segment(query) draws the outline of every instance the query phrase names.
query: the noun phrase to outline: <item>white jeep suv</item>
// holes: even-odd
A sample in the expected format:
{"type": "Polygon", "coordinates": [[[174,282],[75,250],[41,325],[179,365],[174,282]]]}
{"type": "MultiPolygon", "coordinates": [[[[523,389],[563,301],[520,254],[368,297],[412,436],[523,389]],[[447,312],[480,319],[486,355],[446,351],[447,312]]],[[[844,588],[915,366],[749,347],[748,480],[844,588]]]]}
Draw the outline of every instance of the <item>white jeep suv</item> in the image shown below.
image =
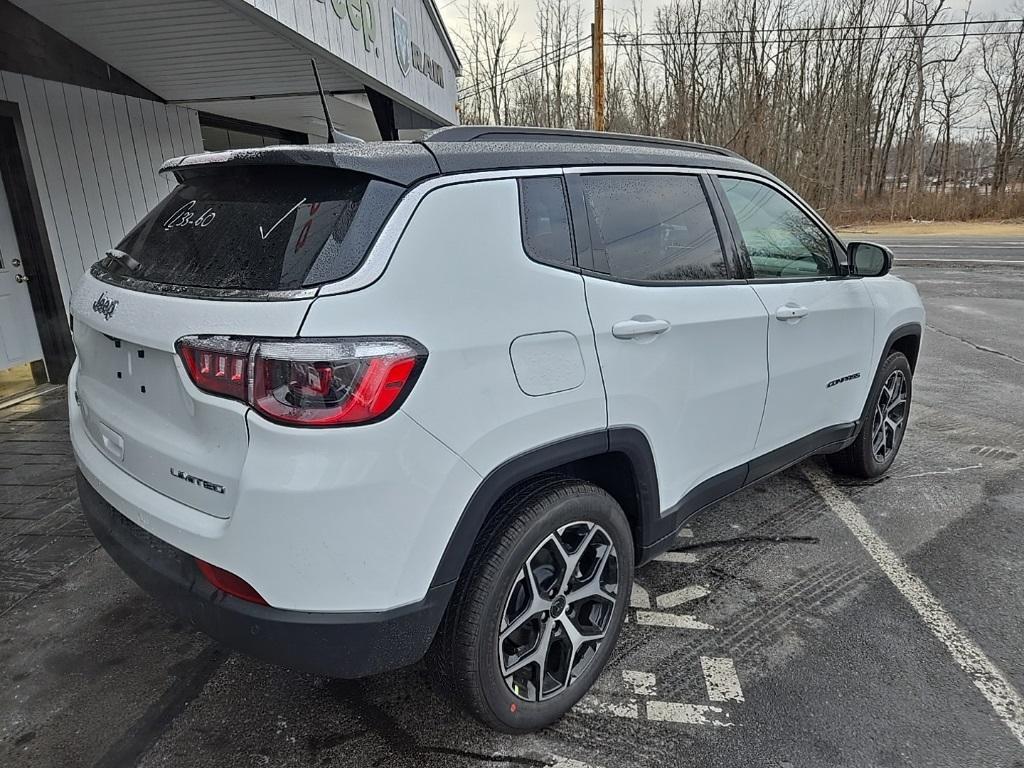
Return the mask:
{"type": "Polygon", "coordinates": [[[709,504],[814,454],[827,453],[837,470],[867,478],[887,471],[904,435],[925,314],[914,287],[887,274],[892,256],[878,245],[842,243],[814,211],[770,174],[724,149],[648,138],[535,129],[456,127],[415,142],[277,147],[183,157],[164,164],[179,185],[77,284],[71,305],[78,358],[69,382],[70,424],[84,514],[107,551],[140,585],[214,637],[242,651],[292,667],[339,677],[363,676],[426,659],[438,685],[486,724],[512,733],[555,722],[588,690],[612,653],[628,604],[634,569],[670,547],[681,524],[709,504]]]}

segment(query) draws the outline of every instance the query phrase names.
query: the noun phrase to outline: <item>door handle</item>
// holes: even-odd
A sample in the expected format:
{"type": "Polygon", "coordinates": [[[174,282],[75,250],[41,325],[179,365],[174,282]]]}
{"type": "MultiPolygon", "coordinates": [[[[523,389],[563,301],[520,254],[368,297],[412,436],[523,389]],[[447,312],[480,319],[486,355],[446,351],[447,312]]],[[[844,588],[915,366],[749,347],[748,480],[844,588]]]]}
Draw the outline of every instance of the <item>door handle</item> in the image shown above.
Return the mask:
{"type": "Polygon", "coordinates": [[[15,281],[18,283],[25,283],[29,281],[29,278],[21,274],[15,274],[15,281]]]}
{"type": "Polygon", "coordinates": [[[639,337],[657,335],[663,333],[669,329],[671,325],[667,320],[657,319],[644,315],[639,315],[627,320],[615,323],[612,327],[613,336],[620,339],[631,339],[639,337]]]}
{"type": "Polygon", "coordinates": [[[775,315],[777,319],[782,321],[797,320],[806,316],[809,312],[808,308],[789,303],[782,306],[777,309],[775,315]]]}

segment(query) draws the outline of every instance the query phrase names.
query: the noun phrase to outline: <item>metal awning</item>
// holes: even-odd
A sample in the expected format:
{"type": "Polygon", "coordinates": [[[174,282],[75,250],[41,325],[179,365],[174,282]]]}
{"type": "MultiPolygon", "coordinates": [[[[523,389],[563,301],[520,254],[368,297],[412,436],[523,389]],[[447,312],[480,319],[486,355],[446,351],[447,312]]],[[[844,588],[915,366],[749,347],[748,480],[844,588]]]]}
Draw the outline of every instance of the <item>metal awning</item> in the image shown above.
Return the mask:
{"type": "MultiPolygon", "coordinates": [[[[347,15],[349,3],[336,0],[69,0],[13,0],[18,6],[169,102],[184,104],[223,115],[258,119],[264,100],[275,124],[323,136],[325,125],[311,98],[316,95],[309,60],[316,59],[325,90],[340,96],[363,95],[366,85],[438,125],[454,122],[456,60],[443,28],[426,30],[421,18],[437,12],[432,0],[394,0],[394,11],[386,4],[362,3],[374,27],[358,28],[347,15]],[[407,36],[411,34],[400,7],[410,16],[415,13],[419,34],[435,51],[444,50],[451,82],[442,86],[409,69],[402,57],[395,55],[405,40],[394,29],[400,16],[407,36]],[[386,18],[372,18],[386,9],[386,18]]],[[[332,100],[332,110],[338,109],[339,122],[363,123],[366,109],[359,98],[332,100]]]]}

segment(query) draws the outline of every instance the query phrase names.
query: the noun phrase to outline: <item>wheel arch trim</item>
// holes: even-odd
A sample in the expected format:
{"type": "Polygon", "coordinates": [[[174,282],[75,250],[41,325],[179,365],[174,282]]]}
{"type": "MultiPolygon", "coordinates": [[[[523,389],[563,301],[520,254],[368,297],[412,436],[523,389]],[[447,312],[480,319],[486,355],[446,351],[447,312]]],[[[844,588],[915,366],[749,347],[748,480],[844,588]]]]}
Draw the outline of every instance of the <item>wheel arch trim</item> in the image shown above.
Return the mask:
{"type": "Polygon", "coordinates": [[[457,580],[484,524],[502,496],[511,489],[537,475],[572,462],[617,453],[624,454],[633,469],[638,508],[637,520],[630,520],[638,539],[634,544],[638,551],[647,543],[644,539],[652,524],[660,515],[660,503],[653,453],[646,435],[636,427],[615,427],[580,434],[533,448],[508,460],[492,470],[479,484],[464,509],[453,531],[435,572],[431,587],[457,580]]]}
{"type": "MultiPolygon", "coordinates": [[[[868,415],[871,405],[871,392],[885,362],[897,341],[909,337],[917,337],[919,349],[923,333],[923,328],[921,322],[910,322],[898,326],[890,332],[880,354],[879,358],[876,362],[876,366],[861,414],[858,425],[863,424],[868,415]]],[[[911,361],[912,371],[916,368],[915,362],[911,361]]]]}

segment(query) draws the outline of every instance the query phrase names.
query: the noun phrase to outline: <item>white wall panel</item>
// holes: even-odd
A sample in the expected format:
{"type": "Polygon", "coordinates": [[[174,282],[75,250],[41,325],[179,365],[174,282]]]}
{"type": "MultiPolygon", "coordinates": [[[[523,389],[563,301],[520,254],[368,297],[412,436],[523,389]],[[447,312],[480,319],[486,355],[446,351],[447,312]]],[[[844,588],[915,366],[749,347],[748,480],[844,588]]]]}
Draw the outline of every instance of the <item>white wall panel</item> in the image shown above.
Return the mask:
{"type": "Polygon", "coordinates": [[[69,302],[71,289],[84,272],[173,187],[173,179],[159,176],[158,168],[167,157],[202,151],[198,113],[187,108],[69,85],[9,72],[0,72],[0,98],[18,104],[45,226],[65,303],[69,302]]]}

